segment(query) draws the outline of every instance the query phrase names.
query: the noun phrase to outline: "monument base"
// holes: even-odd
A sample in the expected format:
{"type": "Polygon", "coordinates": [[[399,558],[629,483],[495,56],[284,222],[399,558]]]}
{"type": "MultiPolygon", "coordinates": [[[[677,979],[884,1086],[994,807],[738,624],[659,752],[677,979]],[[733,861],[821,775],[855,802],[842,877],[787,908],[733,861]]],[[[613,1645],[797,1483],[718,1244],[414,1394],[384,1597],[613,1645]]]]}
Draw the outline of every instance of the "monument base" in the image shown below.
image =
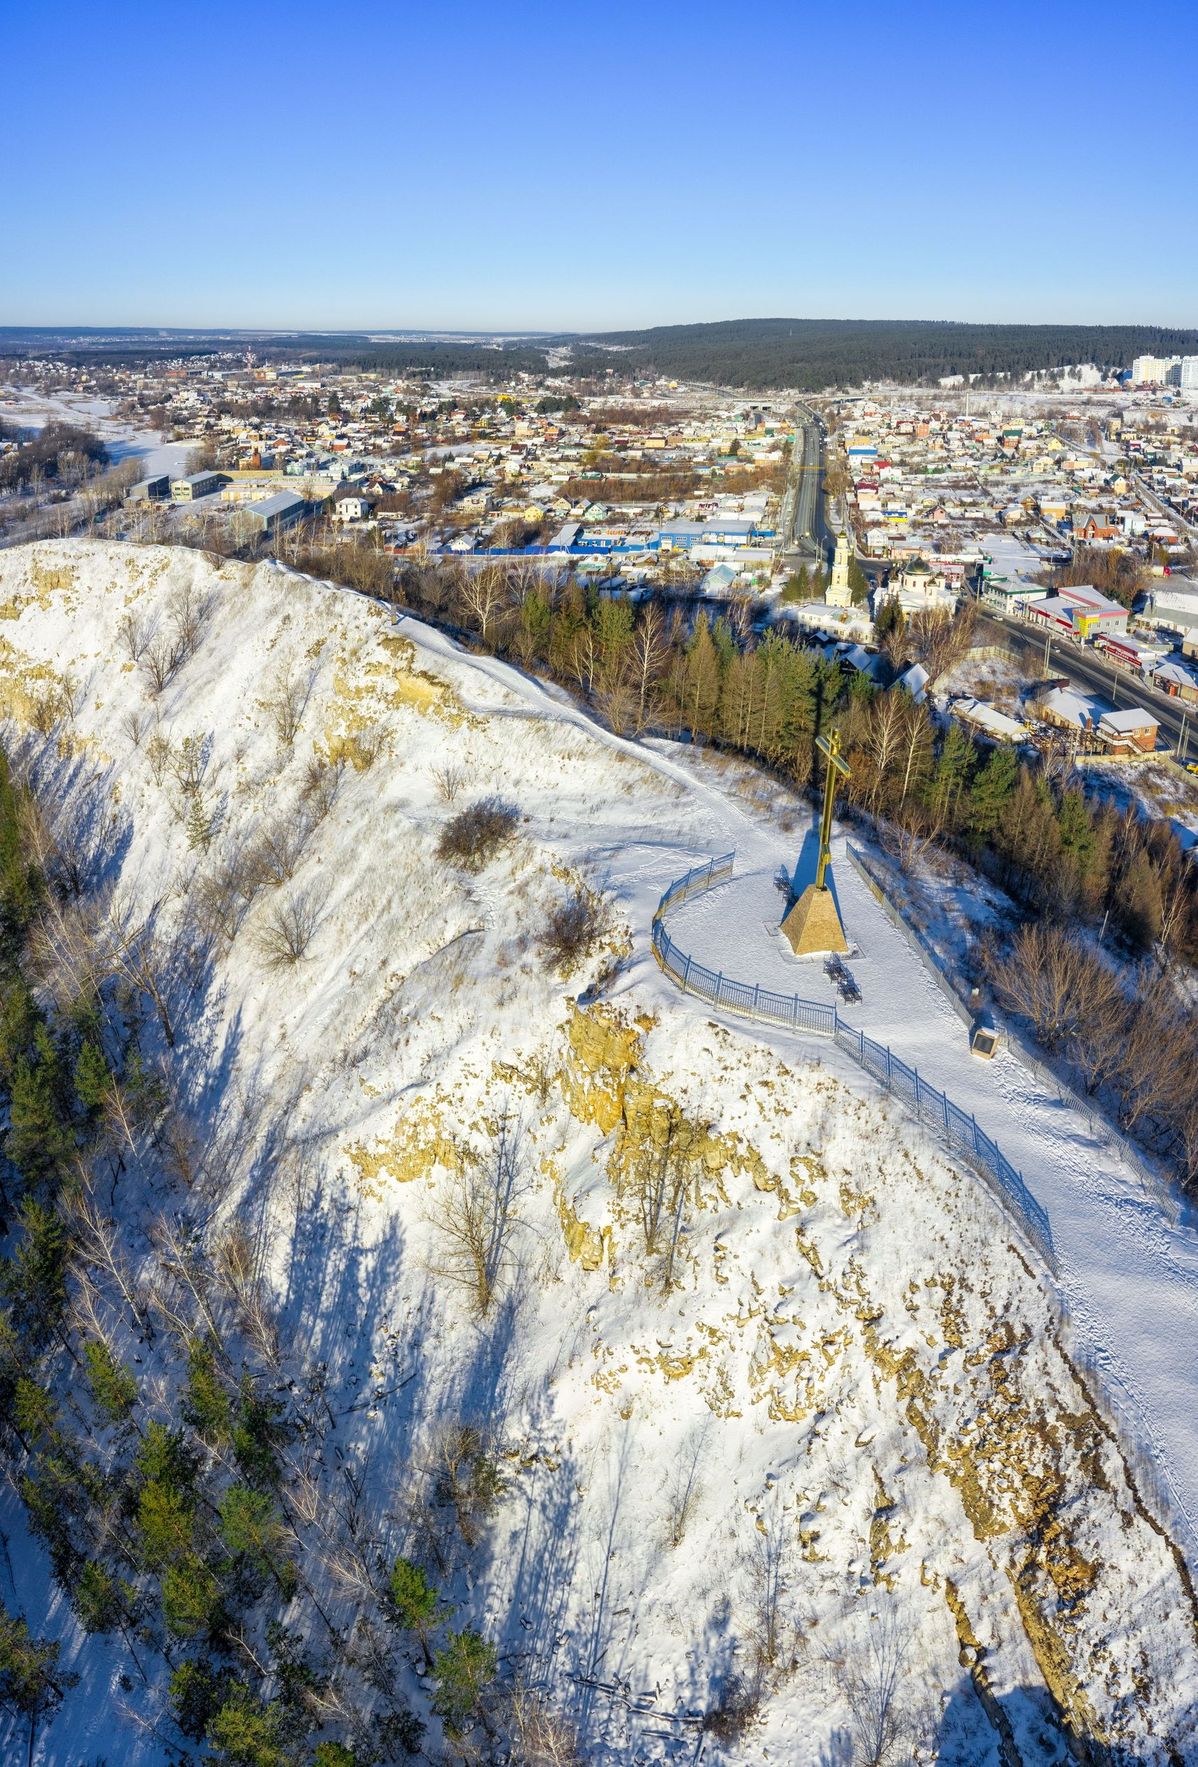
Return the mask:
{"type": "Polygon", "coordinates": [[[849,948],[832,891],[826,887],[818,889],[814,883],[807,887],[783,920],[781,928],[796,955],[801,956],[819,953],[847,953],[849,948]]]}

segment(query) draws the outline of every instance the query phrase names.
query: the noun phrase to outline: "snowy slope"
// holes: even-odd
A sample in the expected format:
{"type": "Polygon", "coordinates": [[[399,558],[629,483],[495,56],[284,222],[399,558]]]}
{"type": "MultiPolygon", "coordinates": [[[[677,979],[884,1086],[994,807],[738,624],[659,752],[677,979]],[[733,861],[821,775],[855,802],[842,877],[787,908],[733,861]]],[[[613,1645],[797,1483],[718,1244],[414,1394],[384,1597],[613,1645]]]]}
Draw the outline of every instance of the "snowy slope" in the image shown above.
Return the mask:
{"type": "MultiPolygon", "coordinates": [[[[0,554],[0,716],[46,793],[97,842],[118,907],[169,932],[200,914],[211,879],[264,831],[309,830],[284,883],[258,896],[194,983],[171,1064],[198,1123],[221,1140],[190,1201],[210,1232],[236,1215],[263,1235],[284,1344],[297,1388],[327,1363],[330,1428],[312,1476],[358,1464],[386,1554],[409,1538],[401,1493],[416,1480],[438,1421],[449,1413],[488,1422],[502,1444],[509,1485],[487,1537],[455,1561],[453,1597],[563,1701],[593,1762],[695,1758],[699,1718],[768,1637],[764,1714],[740,1742],[705,1741],[707,1762],[845,1760],[879,1662],[901,1662],[903,1724],[929,1757],[957,1763],[1063,1760],[1062,1714],[1081,1737],[1119,1741],[1151,1763],[1198,1754],[1196,1612],[1189,1574],[1133,1472],[1146,1441],[1116,1435],[1070,1357],[1054,1293],[981,1185],[826,1048],[720,1025],[664,984],[647,949],[651,907],[671,877],[733,844],[758,880],[794,857],[798,839],[740,790],[747,775],[609,737],[553,692],[358,598],[278,569],[209,562],[195,552],[64,543],[0,554]],[[520,1226],[495,1308],[478,1324],[449,1274],[438,1222],[456,1147],[485,1152],[504,1117],[521,1147],[520,1226]],[[435,854],[457,775],[456,805],[494,790],[520,809],[519,840],[477,878],[451,871],[435,854]],[[605,948],[568,978],[550,972],[536,940],[549,910],[578,879],[604,891],[613,917],[605,948]],[[688,1200],[669,1287],[638,1226],[638,1187],[672,1161],[688,1200]],[[178,622],[184,596],[200,623],[194,652],[156,700],[129,648],[178,622]],[[261,954],[272,911],[302,902],[315,926],[301,961],[272,969],[261,954]],[[341,761],[340,790],[314,817],[311,773],[341,761]],[[297,731],[280,737],[279,696],[299,682],[297,731]],[[203,776],[191,799],[177,785],[185,752],[203,776]]],[[[862,938],[871,966],[861,1028],[908,1047],[935,1084],[982,1089],[976,1112],[1051,1211],[1072,1312],[1106,1344],[1153,1430],[1184,1456],[1194,1388],[1190,1341],[1171,1363],[1151,1341],[1158,1283],[1166,1320],[1189,1323],[1191,1257],[1105,1169],[1058,1106],[1051,1122],[1013,1062],[971,1068],[958,1025],[900,938],[860,895],[862,938]],[[1125,1313],[1110,1299],[1128,1246],[1138,1253],[1125,1313]]],[[[71,1638],[84,1679],[41,1746],[42,1760],[164,1758],[150,1733],[111,1745],[112,1648],[71,1638]]],[[[753,964],[768,906],[719,911],[718,891],[679,918],[733,974],[753,964]]],[[[27,1571],[16,1599],[45,1624],[27,1571]]],[[[1180,1505],[1198,1457],[1175,1468],[1180,1505]]]]}

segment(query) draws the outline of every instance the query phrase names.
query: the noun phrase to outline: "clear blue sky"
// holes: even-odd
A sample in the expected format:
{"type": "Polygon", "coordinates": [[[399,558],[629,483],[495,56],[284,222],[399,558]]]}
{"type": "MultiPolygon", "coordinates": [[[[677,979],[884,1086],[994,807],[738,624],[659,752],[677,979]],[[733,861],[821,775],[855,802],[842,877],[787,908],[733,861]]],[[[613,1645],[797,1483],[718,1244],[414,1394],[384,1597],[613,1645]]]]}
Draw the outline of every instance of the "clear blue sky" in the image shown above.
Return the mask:
{"type": "Polygon", "coordinates": [[[0,3],[7,174],[0,218],[0,323],[539,329],[624,326],[752,315],[909,317],[1198,323],[1198,9],[1191,0],[1147,0],[1141,5],[913,0],[761,3],[453,4],[358,6],[256,4],[0,3]]]}

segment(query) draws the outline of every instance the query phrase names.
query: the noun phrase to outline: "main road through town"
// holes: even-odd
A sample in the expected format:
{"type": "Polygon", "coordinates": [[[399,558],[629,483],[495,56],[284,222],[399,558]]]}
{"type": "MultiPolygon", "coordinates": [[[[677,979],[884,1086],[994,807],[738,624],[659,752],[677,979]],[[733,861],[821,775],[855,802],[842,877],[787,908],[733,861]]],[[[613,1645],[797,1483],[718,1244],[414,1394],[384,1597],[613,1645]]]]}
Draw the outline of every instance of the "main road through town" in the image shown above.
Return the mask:
{"type": "Polygon", "coordinates": [[[1024,621],[978,609],[979,638],[984,630],[987,641],[1000,643],[1010,651],[1034,653],[1047,662],[1047,673],[1064,676],[1105,698],[1117,707],[1137,706],[1152,713],[1169,742],[1176,747],[1185,739],[1188,748],[1197,735],[1193,710],[1102,658],[1101,653],[1068,640],[1054,639],[1024,621]]]}
{"type": "Polygon", "coordinates": [[[819,422],[808,408],[800,406],[790,477],[783,495],[779,521],[781,555],[789,569],[814,562],[826,563],[827,543],[822,486],[823,470],[823,439],[819,422]]]}

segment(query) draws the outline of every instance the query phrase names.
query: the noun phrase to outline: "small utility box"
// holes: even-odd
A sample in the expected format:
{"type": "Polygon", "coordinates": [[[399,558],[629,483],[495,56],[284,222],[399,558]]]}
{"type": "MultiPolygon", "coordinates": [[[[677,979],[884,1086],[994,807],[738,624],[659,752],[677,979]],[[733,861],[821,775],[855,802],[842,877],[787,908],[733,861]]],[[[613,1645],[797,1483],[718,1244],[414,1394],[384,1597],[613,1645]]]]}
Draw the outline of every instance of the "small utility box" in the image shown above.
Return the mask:
{"type": "Polygon", "coordinates": [[[1000,1046],[999,1033],[991,1027],[978,1023],[973,1026],[970,1036],[970,1049],[973,1054],[987,1060],[992,1059],[1000,1046]]]}

